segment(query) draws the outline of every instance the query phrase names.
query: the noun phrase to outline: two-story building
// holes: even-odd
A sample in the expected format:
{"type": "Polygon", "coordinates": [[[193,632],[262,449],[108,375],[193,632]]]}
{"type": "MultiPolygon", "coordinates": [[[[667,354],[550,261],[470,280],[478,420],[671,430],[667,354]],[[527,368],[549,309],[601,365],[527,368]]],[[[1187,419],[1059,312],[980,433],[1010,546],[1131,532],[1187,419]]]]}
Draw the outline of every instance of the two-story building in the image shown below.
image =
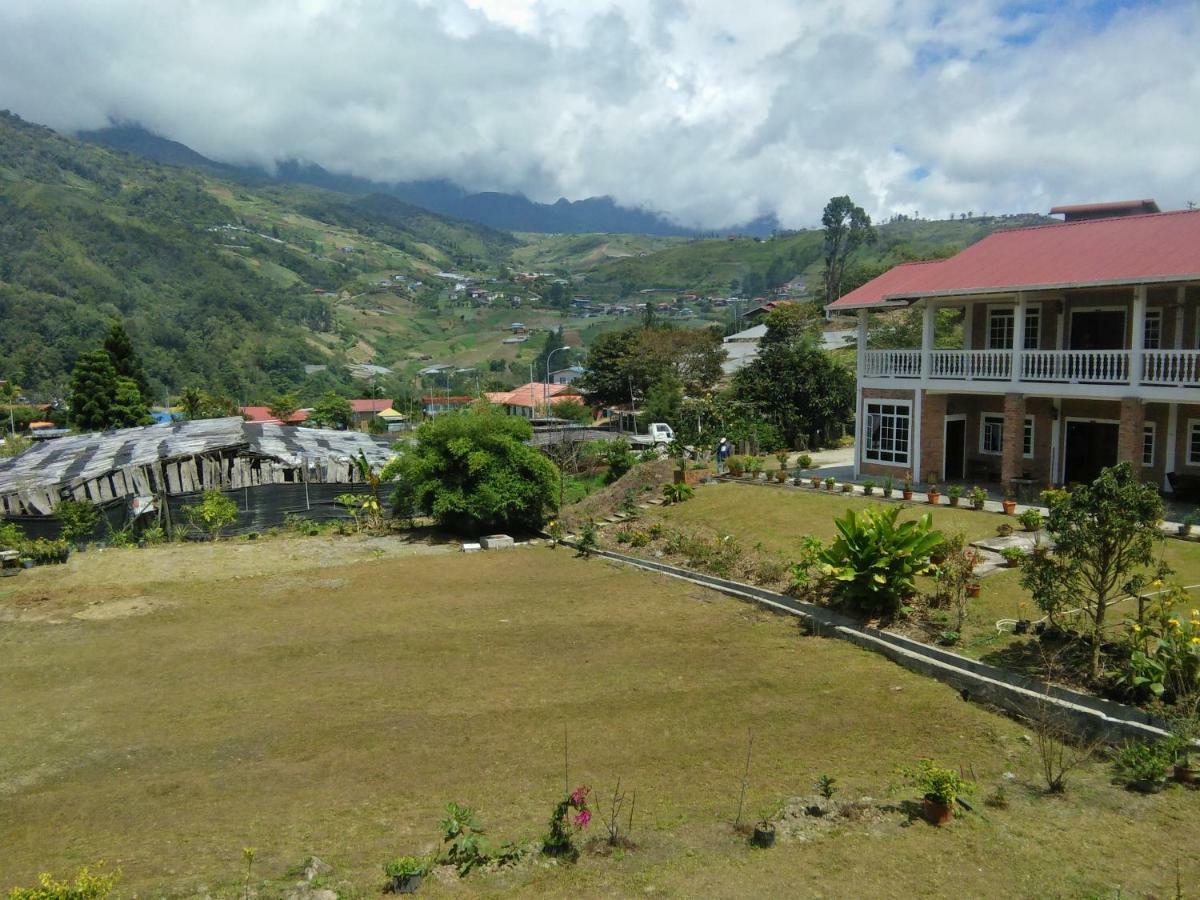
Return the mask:
{"type": "Polygon", "coordinates": [[[856,475],[1010,485],[1028,488],[1091,481],[1103,467],[1129,460],[1141,469],[1145,479],[1170,490],[1168,473],[1200,476],[1200,210],[1159,213],[1151,200],[1052,209],[1069,217],[1066,222],[998,231],[948,259],[901,264],[829,305],[830,311],[858,313],[856,475]],[[910,307],[922,310],[921,346],[902,349],[871,349],[868,318],[877,311],[910,307]],[[935,338],[940,309],[961,311],[961,346],[939,346],[935,338]]]}

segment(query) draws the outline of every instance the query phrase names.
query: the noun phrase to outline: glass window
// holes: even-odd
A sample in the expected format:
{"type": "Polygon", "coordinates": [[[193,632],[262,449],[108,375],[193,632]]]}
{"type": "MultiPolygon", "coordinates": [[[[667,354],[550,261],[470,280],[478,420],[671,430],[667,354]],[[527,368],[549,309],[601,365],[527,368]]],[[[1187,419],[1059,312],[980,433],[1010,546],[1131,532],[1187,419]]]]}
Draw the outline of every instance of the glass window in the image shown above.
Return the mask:
{"type": "Polygon", "coordinates": [[[1189,432],[1188,461],[1188,465],[1200,465],[1200,420],[1193,420],[1190,424],[1189,432]]]}
{"type": "Polygon", "coordinates": [[[866,460],[899,465],[907,465],[909,459],[910,405],[906,403],[868,403],[866,405],[866,431],[863,455],[866,460]]]}
{"type": "Polygon", "coordinates": [[[1142,463],[1143,466],[1152,466],[1154,463],[1155,439],[1155,423],[1145,423],[1143,432],[1142,463]]]}
{"type": "Polygon", "coordinates": [[[1010,309],[994,309],[989,311],[987,342],[987,349],[1012,349],[1014,330],[1014,311],[1010,309]]]}
{"type": "Polygon", "coordinates": [[[1144,349],[1156,350],[1161,348],[1162,325],[1162,309],[1148,309],[1146,313],[1144,327],[1144,349]]]}
{"type": "Polygon", "coordinates": [[[1036,310],[1027,310],[1025,318],[1025,331],[1023,345],[1023,349],[1030,350],[1035,350],[1039,348],[1040,326],[1040,312],[1036,310]]]}
{"type": "Polygon", "coordinates": [[[986,415],[982,417],[981,427],[980,452],[987,454],[1001,454],[1003,445],[1003,426],[1004,420],[1002,416],[986,415]]]}
{"type": "Polygon", "coordinates": [[[1032,458],[1034,450],[1034,421],[1032,417],[1026,417],[1024,422],[1023,435],[1023,456],[1027,458],[1032,458]]]}

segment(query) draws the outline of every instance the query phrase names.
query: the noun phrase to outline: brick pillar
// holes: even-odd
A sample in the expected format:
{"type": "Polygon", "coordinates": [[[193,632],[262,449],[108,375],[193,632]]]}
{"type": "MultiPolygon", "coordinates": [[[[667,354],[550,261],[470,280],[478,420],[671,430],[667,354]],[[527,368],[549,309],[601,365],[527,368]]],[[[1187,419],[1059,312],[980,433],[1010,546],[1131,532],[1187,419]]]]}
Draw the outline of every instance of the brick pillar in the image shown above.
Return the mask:
{"type": "Polygon", "coordinates": [[[1139,398],[1126,398],[1121,401],[1121,406],[1117,456],[1117,462],[1132,462],[1135,475],[1140,478],[1143,443],[1143,435],[1145,416],[1144,404],[1139,398]]]}
{"type": "Polygon", "coordinates": [[[932,394],[925,392],[922,405],[922,420],[920,426],[921,467],[922,471],[914,474],[914,481],[926,483],[931,473],[937,482],[941,482],[944,454],[944,423],[947,406],[947,394],[932,394]]]}
{"type": "Polygon", "coordinates": [[[1022,451],[1023,447],[1025,403],[1023,394],[1005,394],[1001,476],[1002,485],[1006,490],[1013,478],[1020,478],[1025,467],[1022,451]]]}

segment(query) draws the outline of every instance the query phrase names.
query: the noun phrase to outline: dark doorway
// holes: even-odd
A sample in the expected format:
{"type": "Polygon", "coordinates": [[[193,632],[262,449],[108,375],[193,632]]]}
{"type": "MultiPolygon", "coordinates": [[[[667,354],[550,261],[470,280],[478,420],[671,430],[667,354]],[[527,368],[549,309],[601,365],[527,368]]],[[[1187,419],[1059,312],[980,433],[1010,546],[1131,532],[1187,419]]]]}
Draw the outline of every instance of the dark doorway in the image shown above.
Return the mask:
{"type": "Polygon", "coordinates": [[[944,444],[944,479],[948,480],[965,478],[965,442],[966,424],[964,419],[947,419],[945,423],[944,444]]]}
{"type": "Polygon", "coordinates": [[[1091,350],[1124,349],[1126,345],[1125,330],[1125,312],[1121,310],[1099,310],[1095,311],[1076,311],[1071,314],[1070,350],[1091,350]]]}
{"type": "Polygon", "coordinates": [[[1119,427],[1116,423],[1077,421],[1067,421],[1066,426],[1066,437],[1064,455],[1064,483],[1091,483],[1099,474],[1102,469],[1116,464],[1119,427]]]}

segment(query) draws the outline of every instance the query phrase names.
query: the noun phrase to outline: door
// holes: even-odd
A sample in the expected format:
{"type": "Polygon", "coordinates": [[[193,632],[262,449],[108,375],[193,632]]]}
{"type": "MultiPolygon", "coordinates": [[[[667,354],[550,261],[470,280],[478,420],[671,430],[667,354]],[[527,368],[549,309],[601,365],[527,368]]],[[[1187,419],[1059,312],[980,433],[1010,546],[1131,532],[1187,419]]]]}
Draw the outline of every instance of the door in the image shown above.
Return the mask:
{"type": "Polygon", "coordinates": [[[1126,345],[1125,336],[1125,312],[1121,310],[1076,310],[1071,315],[1070,350],[1095,350],[1124,349],[1126,345]]]}
{"type": "Polygon", "coordinates": [[[1115,423],[1080,421],[1067,421],[1066,426],[1066,435],[1064,455],[1064,483],[1090,483],[1099,475],[1102,469],[1116,464],[1119,426],[1115,423]]]}
{"type": "Polygon", "coordinates": [[[944,444],[944,480],[965,479],[966,437],[966,424],[965,419],[947,419],[945,423],[944,444]]]}

